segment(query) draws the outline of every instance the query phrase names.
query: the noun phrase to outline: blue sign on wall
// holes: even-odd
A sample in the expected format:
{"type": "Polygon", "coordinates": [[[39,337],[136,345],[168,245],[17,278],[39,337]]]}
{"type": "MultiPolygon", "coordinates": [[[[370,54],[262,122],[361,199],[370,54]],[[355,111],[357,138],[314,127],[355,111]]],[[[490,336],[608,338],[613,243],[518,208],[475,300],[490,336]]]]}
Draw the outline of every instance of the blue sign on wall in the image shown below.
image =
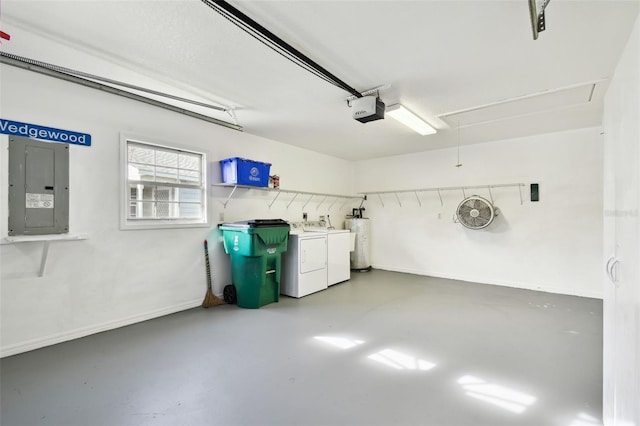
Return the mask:
{"type": "Polygon", "coordinates": [[[91,135],[88,134],[59,129],[15,121],[7,120],[0,118],[0,133],[4,134],[27,137],[51,141],[87,146],[91,146],[91,135]]]}

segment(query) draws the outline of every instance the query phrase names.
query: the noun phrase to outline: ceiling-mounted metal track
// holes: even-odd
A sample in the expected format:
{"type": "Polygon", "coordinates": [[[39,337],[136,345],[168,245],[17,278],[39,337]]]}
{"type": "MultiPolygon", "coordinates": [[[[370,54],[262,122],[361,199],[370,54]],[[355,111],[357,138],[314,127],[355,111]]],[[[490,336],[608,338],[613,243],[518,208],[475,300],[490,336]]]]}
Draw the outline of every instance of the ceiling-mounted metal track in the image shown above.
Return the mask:
{"type": "MultiPolygon", "coordinates": [[[[385,84],[377,87],[360,92],[361,95],[364,96],[371,95],[375,93],[376,95],[381,90],[387,89],[391,87],[389,84],[385,84]]],[[[349,102],[357,98],[356,96],[349,96],[345,101],[349,102]]]]}
{"type": "Polygon", "coordinates": [[[357,98],[364,96],[358,91],[352,87],[304,54],[296,49],[260,24],[245,14],[234,7],[224,0],[200,0],[206,5],[255,38],[270,48],[301,67],[328,82],[350,93],[357,98]]]}
{"type": "MultiPolygon", "coordinates": [[[[96,76],[87,77],[78,76],[84,74],[83,73],[50,64],[0,51],[0,63],[35,72],[53,77],[134,100],[165,109],[195,118],[239,131],[243,130],[241,126],[201,114],[149,98],[111,86],[94,81],[88,78],[108,81],[108,79],[96,76]]],[[[235,121],[233,109],[220,107],[150,90],[127,84],[109,80],[113,84],[118,84],[131,89],[145,92],[197,105],[228,112],[235,121]]]]}

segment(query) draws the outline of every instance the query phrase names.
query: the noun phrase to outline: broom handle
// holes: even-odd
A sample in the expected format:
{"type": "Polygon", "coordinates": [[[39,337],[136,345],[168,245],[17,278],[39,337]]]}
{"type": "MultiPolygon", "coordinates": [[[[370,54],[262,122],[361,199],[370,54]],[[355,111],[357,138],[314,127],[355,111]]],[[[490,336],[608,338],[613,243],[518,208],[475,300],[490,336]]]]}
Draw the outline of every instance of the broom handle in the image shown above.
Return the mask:
{"type": "Polygon", "coordinates": [[[208,244],[207,240],[204,240],[205,260],[206,266],[207,282],[207,286],[208,290],[212,290],[212,284],[210,266],[208,248],[208,244]]]}

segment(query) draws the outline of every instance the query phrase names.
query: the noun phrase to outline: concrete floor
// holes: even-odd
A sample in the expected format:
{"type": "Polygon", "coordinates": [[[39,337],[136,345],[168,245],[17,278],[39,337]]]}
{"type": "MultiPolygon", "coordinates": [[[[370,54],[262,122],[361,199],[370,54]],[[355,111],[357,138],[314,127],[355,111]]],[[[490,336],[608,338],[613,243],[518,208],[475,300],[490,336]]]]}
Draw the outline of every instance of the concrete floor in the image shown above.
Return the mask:
{"type": "Polygon", "coordinates": [[[383,271],[352,274],[352,280],[298,300],[284,297],[278,302],[253,311],[230,306],[195,309],[1,360],[1,421],[2,426],[37,425],[279,425],[486,425],[585,426],[601,424],[602,376],[602,301],[383,271]]]}

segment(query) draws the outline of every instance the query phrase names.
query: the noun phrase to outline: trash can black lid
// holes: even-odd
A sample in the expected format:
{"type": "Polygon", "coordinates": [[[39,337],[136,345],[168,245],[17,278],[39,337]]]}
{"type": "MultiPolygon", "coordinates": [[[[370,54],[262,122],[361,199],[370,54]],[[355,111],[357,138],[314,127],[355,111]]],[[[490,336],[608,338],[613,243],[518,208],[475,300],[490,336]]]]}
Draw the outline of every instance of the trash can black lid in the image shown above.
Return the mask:
{"type": "Polygon", "coordinates": [[[274,227],[280,227],[289,226],[288,222],[287,222],[282,219],[250,219],[252,220],[234,222],[230,223],[224,223],[219,226],[241,228],[251,228],[274,227]]]}

